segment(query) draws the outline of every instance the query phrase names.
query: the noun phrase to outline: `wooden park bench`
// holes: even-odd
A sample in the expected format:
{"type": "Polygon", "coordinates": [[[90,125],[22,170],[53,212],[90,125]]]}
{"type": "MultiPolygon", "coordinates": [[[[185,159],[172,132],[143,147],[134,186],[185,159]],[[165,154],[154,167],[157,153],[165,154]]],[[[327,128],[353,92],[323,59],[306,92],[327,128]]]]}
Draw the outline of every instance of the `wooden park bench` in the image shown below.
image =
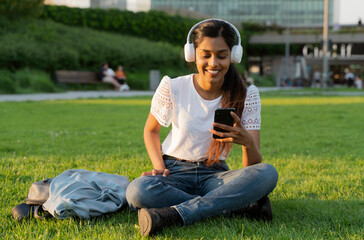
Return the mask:
{"type": "Polygon", "coordinates": [[[79,71],[61,70],[57,70],[55,73],[56,79],[58,83],[65,84],[78,84],[85,85],[90,84],[94,85],[103,84],[108,84],[101,81],[97,72],[85,71],[79,71]]]}

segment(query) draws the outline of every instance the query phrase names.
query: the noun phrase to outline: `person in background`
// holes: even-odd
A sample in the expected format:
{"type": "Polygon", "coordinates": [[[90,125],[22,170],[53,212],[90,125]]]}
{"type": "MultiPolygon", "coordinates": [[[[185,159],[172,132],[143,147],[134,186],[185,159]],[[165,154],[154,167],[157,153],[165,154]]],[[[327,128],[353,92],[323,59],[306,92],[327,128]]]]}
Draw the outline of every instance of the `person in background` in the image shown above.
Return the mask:
{"type": "Polygon", "coordinates": [[[355,84],[357,89],[362,89],[363,87],[363,82],[362,78],[358,75],[355,79],[355,84]]]}
{"type": "Polygon", "coordinates": [[[115,88],[116,91],[124,91],[121,87],[121,86],[115,78],[115,72],[110,68],[109,67],[108,63],[103,63],[99,70],[99,76],[102,82],[108,83],[112,84],[115,88]]]}
{"type": "Polygon", "coordinates": [[[115,77],[117,81],[118,81],[121,86],[121,88],[124,90],[122,91],[126,91],[130,90],[130,88],[126,82],[126,75],[124,70],[122,66],[120,65],[118,65],[117,70],[115,72],[115,77]]]}
{"type": "Polygon", "coordinates": [[[347,81],[348,87],[355,87],[354,83],[355,77],[351,69],[349,70],[347,67],[345,70],[346,74],[345,75],[345,80],[347,81]]]}
{"type": "Polygon", "coordinates": [[[315,70],[313,74],[313,78],[312,87],[320,88],[321,76],[321,72],[319,70],[315,70]]]}

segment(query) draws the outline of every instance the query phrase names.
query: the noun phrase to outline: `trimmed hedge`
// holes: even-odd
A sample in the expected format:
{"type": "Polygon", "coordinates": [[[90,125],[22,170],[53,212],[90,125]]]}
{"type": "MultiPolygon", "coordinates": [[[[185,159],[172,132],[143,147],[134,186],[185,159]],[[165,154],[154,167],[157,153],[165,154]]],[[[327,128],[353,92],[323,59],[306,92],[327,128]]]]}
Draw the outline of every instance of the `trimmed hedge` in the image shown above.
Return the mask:
{"type": "Polygon", "coordinates": [[[32,19],[11,21],[4,19],[0,19],[0,59],[0,68],[5,68],[14,70],[27,67],[37,69],[41,69],[50,72],[60,69],[98,71],[101,63],[106,62],[115,67],[119,64],[122,64],[128,72],[153,69],[159,69],[161,66],[173,68],[184,68],[186,65],[183,60],[183,52],[182,47],[176,47],[166,43],[157,42],[152,42],[145,39],[97,31],[86,28],[70,27],[48,20],[42,20],[32,19]]]}
{"type": "Polygon", "coordinates": [[[16,91],[16,87],[13,74],[9,71],[8,70],[0,69],[0,93],[15,93],[16,91]]]}
{"type": "Polygon", "coordinates": [[[185,44],[188,31],[199,20],[178,16],[171,16],[161,11],[137,12],[123,11],[115,9],[109,9],[87,8],[83,9],[79,8],[71,8],[63,6],[45,5],[41,18],[48,19],[67,25],[72,26],[86,27],[99,30],[140,37],[155,41],[159,41],[168,42],[175,45],[182,46],[185,44]]]}
{"type": "Polygon", "coordinates": [[[55,92],[56,88],[51,79],[50,74],[43,71],[25,68],[26,69],[19,69],[14,73],[6,69],[0,69],[0,93],[22,93],[43,92],[55,92]]]}
{"type": "Polygon", "coordinates": [[[44,0],[0,0],[0,16],[5,16],[10,19],[14,19],[27,17],[38,16],[42,13],[44,0]]]}

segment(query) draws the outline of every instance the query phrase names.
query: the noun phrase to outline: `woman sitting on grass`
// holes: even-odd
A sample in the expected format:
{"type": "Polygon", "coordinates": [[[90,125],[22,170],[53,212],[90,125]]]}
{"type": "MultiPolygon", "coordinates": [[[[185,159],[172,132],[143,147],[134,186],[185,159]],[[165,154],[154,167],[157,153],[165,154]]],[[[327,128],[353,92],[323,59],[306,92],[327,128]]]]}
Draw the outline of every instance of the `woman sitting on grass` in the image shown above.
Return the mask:
{"type": "Polygon", "coordinates": [[[236,45],[235,35],[240,43],[240,36],[234,26],[222,20],[211,19],[200,22],[191,29],[193,42],[192,49],[185,50],[186,60],[195,62],[198,73],[171,79],[167,77],[163,78],[153,98],[151,110],[144,128],[144,141],[154,169],[144,173],[130,184],[127,190],[127,199],[131,208],[137,209],[141,235],[149,235],[171,225],[188,225],[205,218],[219,215],[230,216],[239,215],[259,219],[272,220],[272,210],[267,196],[275,188],[278,177],[276,169],[268,164],[261,163],[262,157],[260,151],[260,112],[261,104],[258,89],[253,85],[247,88],[232,63],[240,62],[242,53],[241,45],[236,45]],[[243,169],[230,170],[225,161],[230,151],[231,142],[242,146],[242,161],[243,169]],[[235,122],[232,127],[224,124],[213,123],[215,108],[236,108],[236,113],[230,113],[235,122]],[[160,126],[168,127],[172,122],[172,129],[160,147],[160,126]],[[211,129],[213,125],[229,132],[222,132],[211,129]],[[212,138],[213,134],[218,135],[220,139],[212,138]]]}

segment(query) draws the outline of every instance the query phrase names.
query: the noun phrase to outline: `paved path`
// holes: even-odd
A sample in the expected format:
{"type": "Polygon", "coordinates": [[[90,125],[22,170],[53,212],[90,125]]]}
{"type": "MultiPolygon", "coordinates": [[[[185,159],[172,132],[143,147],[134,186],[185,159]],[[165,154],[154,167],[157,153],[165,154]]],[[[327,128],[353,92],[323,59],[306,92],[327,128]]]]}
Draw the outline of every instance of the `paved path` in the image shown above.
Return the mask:
{"type": "MultiPolygon", "coordinates": [[[[59,93],[51,93],[29,94],[10,94],[0,95],[0,102],[13,101],[11,102],[28,101],[56,100],[73,99],[99,98],[127,97],[142,96],[152,96],[154,93],[154,91],[133,91],[122,92],[110,91],[74,91],[59,93]]],[[[310,91],[296,91],[294,92],[290,91],[286,94],[305,95],[328,95],[351,96],[364,96],[364,90],[359,92],[355,91],[356,92],[347,91],[349,92],[333,91],[312,92],[310,91]]],[[[259,87],[259,91],[262,92],[284,90],[290,90],[294,89],[299,90],[296,88],[290,88],[268,87],[259,87]]]]}
{"type": "Polygon", "coordinates": [[[122,97],[145,96],[152,96],[154,93],[154,91],[129,91],[125,92],[107,91],[69,91],[71,92],[56,93],[52,93],[30,94],[12,94],[0,95],[0,102],[11,101],[19,102],[20,101],[32,101],[53,100],[76,99],[95,98],[99,98],[103,97],[105,98],[122,97]]]}

